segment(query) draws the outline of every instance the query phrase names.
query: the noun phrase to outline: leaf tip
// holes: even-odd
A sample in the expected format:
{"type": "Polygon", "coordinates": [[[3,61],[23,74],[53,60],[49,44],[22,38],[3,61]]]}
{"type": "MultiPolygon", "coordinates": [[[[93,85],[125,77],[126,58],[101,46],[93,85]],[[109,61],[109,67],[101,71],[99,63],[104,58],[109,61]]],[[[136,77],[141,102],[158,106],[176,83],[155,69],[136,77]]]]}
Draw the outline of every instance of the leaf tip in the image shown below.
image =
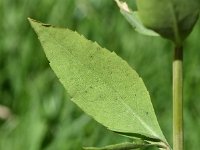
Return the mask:
{"type": "Polygon", "coordinates": [[[41,23],[39,22],[38,21],[33,19],[29,17],[27,18],[29,22],[31,25],[35,23],[41,23]]]}
{"type": "Polygon", "coordinates": [[[43,23],[36,20],[28,17],[29,18],[27,18],[32,27],[36,32],[40,30],[41,27],[55,27],[53,26],[52,25],[43,23]]]}
{"type": "Polygon", "coordinates": [[[115,1],[120,9],[127,12],[130,12],[130,10],[126,2],[122,2],[119,0],[115,0],[115,1]]]}
{"type": "Polygon", "coordinates": [[[39,26],[42,24],[36,20],[33,19],[28,17],[29,18],[27,18],[31,26],[35,31],[37,34],[38,32],[37,31],[39,30],[39,26]]]}

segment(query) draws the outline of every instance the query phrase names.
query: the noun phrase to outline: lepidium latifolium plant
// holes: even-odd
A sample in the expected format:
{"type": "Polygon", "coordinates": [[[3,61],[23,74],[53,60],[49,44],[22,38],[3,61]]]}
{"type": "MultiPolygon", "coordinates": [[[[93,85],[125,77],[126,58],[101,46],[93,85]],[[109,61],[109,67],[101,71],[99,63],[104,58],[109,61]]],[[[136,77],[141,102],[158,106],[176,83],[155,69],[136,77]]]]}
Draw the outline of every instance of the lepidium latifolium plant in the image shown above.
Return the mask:
{"type": "Polygon", "coordinates": [[[149,94],[142,79],[139,76],[136,71],[131,68],[128,63],[118,56],[113,52],[101,47],[95,42],[90,41],[78,33],[65,28],[60,28],[47,24],[41,23],[35,20],[29,18],[29,22],[37,34],[48,59],[51,67],[66,90],[71,97],[71,100],[75,103],[86,113],[109,130],[133,139],[133,142],[121,143],[98,148],[92,147],[83,147],[87,150],[129,150],[156,147],[161,150],[183,150],[183,72],[183,49],[184,41],[192,30],[198,18],[200,7],[200,0],[136,0],[137,10],[134,11],[130,9],[126,2],[115,0],[122,14],[138,33],[148,36],[159,36],[171,41],[174,46],[173,73],[173,137],[173,146],[169,145],[158,123],[151,101],[149,94]],[[134,139],[141,139],[140,143],[134,142],[134,139]]]}

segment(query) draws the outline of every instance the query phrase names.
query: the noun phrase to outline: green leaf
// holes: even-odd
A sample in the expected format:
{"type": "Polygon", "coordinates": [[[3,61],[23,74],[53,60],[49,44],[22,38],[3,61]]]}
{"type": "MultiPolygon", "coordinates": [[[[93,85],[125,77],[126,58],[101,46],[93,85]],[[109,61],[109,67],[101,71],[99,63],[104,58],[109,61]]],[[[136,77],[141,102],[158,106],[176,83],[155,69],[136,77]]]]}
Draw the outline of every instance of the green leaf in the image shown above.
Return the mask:
{"type": "Polygon", "coordinates": [[[155,146],[161,148],[166,148],[161,145],[153,144],[146,143],[142,144],[131,143],[129,142],[124,142],[126,143],[123,143],[112,145],[107,146],[103,147],[84,147],[85,150],[131,150],[141,148],[139,149],[144,148],[151,147],[155,146]]]}
{"type": "Polygon", "coordinates": [[[120,9],[120,11],[125,18],[132,26],[136,31],[142,34],[150,36],[159,36],[159,34],[152,30],[145,27],[142,23],[138,15],[137,11],[133,12],[128,6],[127,3],[119,1],[120,0],[115,0],[120,9]]]}
{"type": "Polygon", "coordinates": [[[199,4],[199,0],[136,0],[138,11],[139,17],[140,15],[141,20],[146,27],[155,31],[161,35],[162,36],[173,41],[176,45],[181,45],[184,40],[189,34],[192,30],[198,18],[200,8],[199,4]]]}
{"type": "Polygon", "coordinates": [[[123,60],[114,53],[100,47],[97,43],[93,43],[77,33],[68,29],[58,28],[29,19],[32,26],[38,35],[41,43],[52,68],[67,91],[71,96],[71,100],[75,103],[88,114],[94,118],[97,121],[112,131],[119,132],[122,134],[133,133],[140,135],[144,135],[148,137],[166,142],[166,140],[159,126],[150,98],[149,94],[142,80],[134,70],[123,60]]]}

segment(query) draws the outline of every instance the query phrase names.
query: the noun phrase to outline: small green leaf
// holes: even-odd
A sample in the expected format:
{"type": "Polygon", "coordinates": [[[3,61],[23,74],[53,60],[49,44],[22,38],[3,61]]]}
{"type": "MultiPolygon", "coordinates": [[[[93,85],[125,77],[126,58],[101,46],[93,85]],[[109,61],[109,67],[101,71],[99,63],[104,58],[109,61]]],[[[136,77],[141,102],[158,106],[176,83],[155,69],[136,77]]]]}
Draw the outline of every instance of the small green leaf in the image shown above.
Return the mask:
{"type": "Polygon", "coordinates": [[[146,28],[142,23],[138,15],[137,11],[133,12],[128,6],[127,3],[119,1],[120,0],[115,0],[120,9],[120,11],[125,18],[132,26],[136,31],[142,34],[150,36],[159,36],[159,34],[150,29],[146,28]]]}
{"type": "Polygon", "coordinates": [[[100,47],[97,43],[93,43],[77,33],[67,29],[48,26],[33,20],[29,19],[32,26],[38,35],[41,43],[52,68],[68,92],[71,96],[71,100],[77,104],[82,109],[100,123],[112,131],[119,132],[122,134],[133,133],[136,135],[141,135],[166,142],[166,140],[159,126],[150,98],[149,94],[142,80],[134,70],[123,60],[114,53],[100,47]]]}
{"type": "Polygon", "coordinates": [[[123,143],[112,145],[107,146],[103,147],[84,147],[85,150],[131,150],[141,148],[145,148],[154,146],[159,147],[161,146],[158,145],[146,143],[142,144],[131,143],[129,142],[124,142],[126,143],[123,143]]]}

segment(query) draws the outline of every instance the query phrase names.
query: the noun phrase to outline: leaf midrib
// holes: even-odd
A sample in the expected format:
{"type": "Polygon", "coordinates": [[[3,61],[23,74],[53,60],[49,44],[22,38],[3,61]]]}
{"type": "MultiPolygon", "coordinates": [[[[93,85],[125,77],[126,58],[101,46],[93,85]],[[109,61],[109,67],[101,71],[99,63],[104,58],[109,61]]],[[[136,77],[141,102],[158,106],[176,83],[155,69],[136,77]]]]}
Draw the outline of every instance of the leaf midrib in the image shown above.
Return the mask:
{"type": "Polygon", "coordinates": [[[173,24],[173,28],[174,32],[175,40],[176,43],[174,44],[179,44],[177,45],[181,44],[180,34],[179,33],[178,22],[176,14],[174,8],[173,1],[171,0],[169,0],[169,4],[170,2],[169,7],[171,8],[169,8],[171,11],[173,24]]]}

